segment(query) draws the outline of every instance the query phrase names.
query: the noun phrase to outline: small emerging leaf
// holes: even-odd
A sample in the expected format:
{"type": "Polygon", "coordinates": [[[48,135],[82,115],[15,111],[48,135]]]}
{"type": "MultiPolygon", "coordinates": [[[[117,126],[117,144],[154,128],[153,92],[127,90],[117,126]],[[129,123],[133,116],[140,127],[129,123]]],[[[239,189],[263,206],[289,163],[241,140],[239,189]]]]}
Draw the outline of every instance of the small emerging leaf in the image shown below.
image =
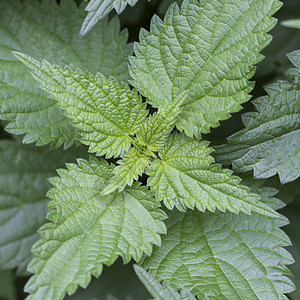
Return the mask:
{"type": "Polygon", "coordinates": [[[138,176],[142,175],[146,167],[149,165],[150,161],[148,157],[135,148],[131,148],[128,153],[123,156],[121,160],[118,161],[119,165],[115,168],[113,172],[114,176],[110,179],[107,187],[102,191],[101,195],[106,195],[118,189],[119,192],[123,191],[126,186],[127,185],[131,186],[134,180],[138,180],[138,176]]]}
{"type": "Polygon", "coordinates": [[[155,152],[162,148],[166,142],[169,135],[174,127],[177,116],[181,113],[181,106],[186,98],[188,93],[189,92],[185,91],[178,96],[174,101],[166,104],[159,107],[158,112],[154,113],[149,119],[142,127],[137,134],[136,139],[137,143],[145,147],[149,150],[155,152]]]}

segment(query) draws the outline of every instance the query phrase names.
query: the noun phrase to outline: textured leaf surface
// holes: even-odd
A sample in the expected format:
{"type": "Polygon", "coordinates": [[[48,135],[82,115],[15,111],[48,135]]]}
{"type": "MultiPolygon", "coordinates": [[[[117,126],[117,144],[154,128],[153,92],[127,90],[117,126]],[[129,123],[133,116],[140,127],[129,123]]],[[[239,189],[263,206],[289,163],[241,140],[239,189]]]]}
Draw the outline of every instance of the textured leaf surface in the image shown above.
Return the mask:
{"type": "Polygon", "coordinates": [[[184,92],[177,97],[172,103],[168,103],[159,107],[158,111],[152,115],[146,123],[140,129],[136,137],[137,143],[147,148],[148,150],[156,152],[162,148],[166,142],[169,135],[174,127],[177,116],[181,113],[181,106],[186,98],[188,92],[184,92]]]}
{"type": "Polygon", "coordinates": [[[157,17],[152,18],[150,32],[142,31],[140,35],[140,43],[135,44],[134,50],[136,57],[132,57],[130,70],[133,78],[133,83],[154,107],[173,101],[180,93],[187,90],[189,93],[177,122],[178,130],[184,130],[188,136],[195,136],[199,137],[201,133],[208,133],[211,127],[218,127],[219,121],[229,118],[230,114],[241,109],[241,104],[250,99],[249,92],[253,89],[253,84],[249,82],[255,71],[253,65],[259,62],[262,57],[259,53],[270,41],[271,37],[265,33],[277,23],[271,16],[280,8],[281,4],[279,0],[206,0],[202,1],[194,0],[184,0],[180,10],[177,4],[172,5],[167,12],[163,22],[157,17]]]}
{"type": "Polygon", "coordinates": [[[150,176],[148,180],[148,185],[155,191],[157,199],[164,202],[167,208],[171,209],[175,206],[181,210],[185,210],[186,207],[191,208],[195,207],[201,211],[207,210],[212,211],[218,209],[222,211],[240,212],[250,213],[251,210],[276,217],[276,213],[266,205],[260,202],[260,198],[257,194],[250,193],[248,188],[240,184],[241,179],[236,176],[232,176],[232,171],[225,169],[221,169],[221,165],[214,164],[214,159],[209,154],[213,151],[208,147],[208,141],[198,141],[188,137],[183,134],[172,134],[167,144],[159,153],[160,159],[155,160],[146,172],[150,176]]]}
{"type": "Polygon", "coordinates": [[[295,260],[295,264],[291,265],[291,270],[293,274],[293,280],[296,286],[296,290],[293,293],[289,294],[289,299],[296,300],[300,299],[300,238],[299,234],[300,216],[300,196],[298,199],[289,205],[285,208],[284,208],[283,212],[289,219],[290,223],[285,229],[285,231],[291,239],[292,243],[292,247],[288,248],[295,260]]]}
{"type": "Polygon", "coordinates": [[[91,29],[99,20],[104,18],[114,9],[116,10],[117,14],[119,14],[125,9],[127,5],[134,6],[137,2],[139,0],[91,0],[88,4],[85,9],[88,13],[83,23],[80,31],[81,35],[85,35],[87,32],[91,30],[91,29]]]}
{"type": "Polygon", "coordinates": [[[146,167],[149,165],[150,161],[148,157],[135,148],[131,148],[123,157],[122,159],[118,161],[119,165],[113,171],[114,175],[109,181],[109,183],[102,192],[102,195],[106,195],[118,189],[119,192],[123,190],[127,185],[131,186],[134,180],[138,180],[138,176],[142,175],[146,167]]]}
{"type": "Polygon", "coordinates": [[[137,132],[139,127],[145,120],[147,114],[146,105],[136,90],[130,90],[129,86],[124,83],[120,84],[112,76],[108,79],[98,72],[95,77],[87,72],[85,73],[78,69],[75,72],[68,67],[63,68],[57,65],[53,65],[45,60],[41,63],[30,57],[21,53],[14,53],[22,62],[30,68],[34,77],[40,82],[43,89],[48,92],[58,101],[58,105],[64,109],[66,116],[72,119],[74,124],[78,129],[81,136],[80,141],[84,144],[89,145],[89,151],[94,152],[98,155],[106,155],[106,157],[119,156],[128,151],[132,141],[131,137],[137,132]]]}
{"type": "Polygon", "coordinates": [[[254,169],[254,176],[258,178],[268,178],[278,173],[282,183],[286,183],[297,179],[300,175],[300,87],[299,83],[300,77],[300,51],[295,51],[289,55],[290,60],[292,61],[296,68],[289,70],[288,74],[293,76],[293,81],[280,81],[267,87],[266,90],[269,96],[261,97],[253,102],[258,112],[251,112],[243,115],[243,121],[245,128],[228,138],[228,144],[217,147],[217,151],[215,156],[217,161],[226,164],[233,164],[234,171],[243,172],[254,169]]]}
{"type": "Polygon", "coordinates": [[[134,268],[136,273],[145,286],[154,298],[156,300],[195,300],[196,298],[187,290],[183,290],[180,294],[171,286],[167,284],[162,284],[157,280],[149,273],[139,266],[135,265],[134,268]]]}
{"type": "Polygon", "coordinates": [[[5,129],[14,134],[26,134],[24,140],[28,143],[35,142],[40,145],[51,143],[53,147],[58,147],[63,144],[67,147],[71,146],[77,138],[75,129],[47,93],[39,89],[39,85],[32,77],[27,68],[12,55],[10,51],[20,51],[41,59],[47,59],[52,62],[61,65],[68,65],[73,68],[79,67],[83,70],[87,70],[93,74],[100,72],[107,76],[112,75],[122,81],[129,79],[127,58],[132,52],[132,46],[126,44],[128,35],[126,31],[119,32],[120,28],[119,21],[115,18],[108,22],[104,20],[99,23],[88,36],[79,39],[78,34],[85,14],[84,9],[78,9],[74,1],[63,0],[59,7],[55,1],[47,1],[27,0],[22,2],[18,0],[0,0],[0,7],[0,89],[0,118],[10,122],[5,129]]]}
{"type": "Polygon", "coordinates": [[[32,246],[38,239],[37,229],[45,222],[45,217],[47,210],[47,202],[46,193],[50,186],[46,178],[55,175],[55,169],[63,166],[65,162],[74,160],[77,151],[51,151],[33,146],[25,145],[12,141],[1,141],[0,144],[0,242],[0,268],[5,269],[19,268],[19,272],[24,273],[27,265],[32,256],[30,251],[32,246]]]}
{"type": "Polygon", "coordinates": [[[99,194],[106,185],[111,175],[113,167],[109,165],[103,160],[99,161],[91,157],[90,162],[83,160],[79,160],[78,165],[68,164],[68,170],[58,170],[60,177],[52,178],[51,183],[56,187],[49,191],[48,196],[54,200],[49,203],[49,210],[48,219],[52,222],[45,225],[39,230],[43,238],[34,245],[33,252],[37,257],[29,264],[29,270],[35,274],[26,285],[26,291],[32,293],[27,299],[63,299],[65,293],[73,294],[78,286],[86,287],[91,279],[91,275],[97,277],[102,273],[103,264],[111,265],[120,255],[126,264],[132,258],[139,262],[144,252],[149,255],[152,250],[152,244],[160,245],[160,234],[165,232],[165,226],[161,220],[165,218],[165,214],[158,208],[159,204],[149,193],[146,188],[136,184],[120,193],[114,193],[102,198],[99,194]]]}
{"type": "MultiPolygon", "coordinates": [[[[192,293],[202,299],[206,295],[211,299],[275,299],[287,299],[283,294],[292,291],[294,287],[291,281],[285,276],[290,271],[284,266],[293,262],[292,256],[281,247],[289,245],[289,239],[279,227],[287,224],[287,220],[283,217],[279,219],[275,219],[255,213],[251,215],[226,213],[204,213],[188,210],[185,214],[175,210],[170,213],[167,222],[168,234],[163,237],[161,248],[155,247],[151,256],[146,258],[142,264],[158,281],[163,280],[177,289],[184,288],[191,289],[192,293]]],[[[257,192],[275,209],[281,207],[281,202],[271,197],[274,193],[273,189],[263,189],[257,192]]]]}

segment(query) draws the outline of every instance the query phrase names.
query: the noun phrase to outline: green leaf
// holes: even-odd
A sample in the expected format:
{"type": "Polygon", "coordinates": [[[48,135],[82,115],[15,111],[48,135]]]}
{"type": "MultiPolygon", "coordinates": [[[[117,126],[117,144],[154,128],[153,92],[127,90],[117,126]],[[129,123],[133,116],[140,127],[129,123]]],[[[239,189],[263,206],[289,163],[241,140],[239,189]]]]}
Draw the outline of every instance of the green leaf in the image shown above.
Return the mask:
{"type": "Polygon", "coordinates": [[[0,296],[2,300],[15,300],[17,299],[16,294],[16,289],[14,281],[14,277],[12,271],[6,270],[0,270],[0,283],[1,281],[0,288],[0,296]]]}
{"type": "Polygon", "coordinates": [[[150,31],[141,31],[140,38],[140,43],[135,44],[134,50],[136,57],[132,57],[130,61],[130,69],[133,79],[132,84],[146,97],[148,102],[155,107],[171,102],[183,91],[190,91],[181,111],[176,124],[179,130],[184,130],[187,135],[200,137],[201,133],[208,133],[211,127],[218,127],[219,121],[229,118],[231,113],[238,111],[242,108],[241,104],[251,99],[249,94],[254,85],[248,81],[254,74],[255,66],[263,57],[258,53],[271,41],[271,36],[266,34],[276,23],[275,19],[271,17],[281,6],[281,2],[277,0],[238,0],[234,1],[220,0],[184,0],[180,9],[177,4],[172,5],[167,12],[163,22],[156,16],[152,19],[150,31]]]}
{"type": "Polygon", "coordinates": [[[46,179],[55,174],[55,169],[63,166],[65,162],[73,160],[80,153],[71,149],[67,151],[50,151],[44,148],[38,148],[34,146],[24,145],[14,141],[6,141],[2,140],[0,143],[0,241],[0,269],[10,269],[18,267],[18,272],[24,274],[28,261],[32,258],[31,249],[32,246],[38,239],[37,229],[45,222],[45,217],[47,210],[47,202],[46,193],[50,186],[46,179]]]}
{"type": "Polygon", "coordinates": [[[295,260],[295,264],[291,265],[291,270],[293,273],[293,280],[296,286],[296,290],[289,295],[289,299],[296,300],[300,299],[300,238],[299,234],[300,216],[300,198],[297,198],[298,201],[294,201],[291,205],[287,206],[282,212],[289,218],[290,223],[285,229],[285,231],[291,239],[292,243],[292,247],[289,247],[289,250],[293,256],[295,260]]]}
{"type": "Polygon", "coordinates": [[[296,67],[287,72],[293,77],[293,82],[280,80],[276,83],[269,85],[266,89],[268,95],[257,99],[253,102],[258,112],[250,112],[243,115],[243,121],[245,128],[228,138],[228,144],[216,147],[217,151],[215,157],[217,161],[227,165],[232,163],[234,171],[241,172],[245,172],[254,169],[254,176],[257,178],[268,178],[278,173],[282,183],[286,183],[297,179],[300,175],[300,87],[299,83],[300,77],[300,51],[296,51],[288,55],[290,59],[296,67]]]}
{"type": "Polygon", "coordinates": [[[128,36],[126,31],[120,32],[120,25],[118,19],[114,17],[109,23],[106,19],[102,21],[84,38],[78,38],[79,30],[85,15],[84,9],[78,9],[74,1],[63,0],[58,7],[56,1],[38,1],[0,0],[0,70],[0,119],[10,122],[5,129],[14,134],[26,134],[23,142],[30,143],[36,142],[38,146],[50,143],[55,149],[64,144],[66,148],[72,145],[78,136],[69,119],[64,116],[63,112],[47,94],[39,88],[39,84],[33,79],[27,68],[12,55],[10,51],[20,51],[41,59],[45,59],[63,66],[68,65],[73,68],[79,68],[87,70],[93,74],[100,72],[107,76],[113,75],[119,80],[124,81],[129,79],[128,66],[128,57],[132,52],[132,45],[126,44],[128,36]]]}
{"type": "Polygon", "coordinates": [[[221,169],[221,165],[216,165],[212,156],[208,155],[213,151],[208,146],[208,141],[198,141],[181,134],[173,133],[165,147],[160,151],[159,155],[160,159],[155,160],[145,173],[149,175],[148,184],[155,193],[158,200],[163,201],[167,208],[172,209],[176,206],[179,210],[184,211],[186,207],[191,208],[195,207],[201,211],[208,210],[214,212],[217,208],[221,211],[242,212],[249,214],[252,210],[262,214],[276,217],[277,213],[273,211],[270,207],[260,202],[260,197],[250,192],[248,188],[240,184],[241,179],[236,176],[232,176],[232,171],[225,169],[221,169]]]}
{"type": "Polygon", "coordinates": [[[104,189],[101,194],[106,195],[118,189],[119,192],[123,191],[126,186],[127,185],[131,186],[134,180],[137,180],[139,175],[140,177],[144,172],[145,168],[149,165],[150,161],[148,157],[135,148],[131,148],[122,158],[122,159],[118,161],[119,165],[115,168],[113,172],[114,176],[110,179],[108,185],[104,189]]]}
{"type": "Polygon", "coordinates": [[[145,286],[155,299],[160,300],[193,300],[197,299],[187,290],[184,290],[179,294],[173,287],[169,285],[164,283],[163,286],[157,279],[156,281],[152,275],[139,266],[135,265],[134,264],[134,269],[137,275],[144,284],[145,286]]]}
{"type": "MultiPolygon", "coordinates": [[[[276,219],[254,213],[252,215],[225,213],[218,212],[214,213],[194,211],[188,210],[185,214],[175,210],[170,213],[167,222],[168,234],[162,238],[162,246],[154,249],[151,257],[146,257],[141,266],[146,269],[158,280],[171,284],[175,289],[187,288],[201,300],[206,294],[209,299],[287,299],[283,294],[294,290],[294,286],[290,279],[286,277],[291,272],[284,266],[293,263],[291,255],[283,247],[290,244],[289,237],[278,228],[287,224],[287,220],[283,217],[276,219]]],[[[272,198],[274,189],[262,189],[258,191],[263,199],[275,209],[283,205],[279,200],[272,198]]]]}
{"type": "Polygon", "coordinates": [[[172,103],[168,103],[159,107],[158,112],[154,113],[144,125],[142,126],[137,134],[136,139],[137,143],[142,146],[147,148],[148,150],[156,152],[162,148],[166,142],[169,135],[174,127],[177,116],[181,113],[181,105],[182,105],[187,96],[187,92],[182,92],[172,103]]]}
{"type": "Polygon", "coordinates": [[[133,6],[139,1],[137,0],[91,0],[88,4],[85,9],[88,13],[82,25],[80,32],[81,35],[84,35],[92,29],[99,20],[104,18],[114,9],[116,10],[117,14],[120,14],[125,9],[127,5],[133,6]]]}
{"type": "Polygon", "coordinates": [[[66,116],[72,119],[81,136],[80,141],[84,144],[89,146],[89,152],[95,152],[100,156],[105,154],[107,158],[114,156],[119,156],[128,151],[132,142],[132,136],[137,132],[139,127],[145,120],[147,114],[146,105],[136,90],[130,90],[129,86],[125,83],[119,84],[112,76],[108,79],[98,72],[95,77],[91,74],[77,69],[75,72],[68,67],[63,68],[57,65],[53,65],[45,60],[41,63],[30,57],[24,54],[13,52],[16,57],[31,69],[33,76],[41,83],[41,87],[52,95],[54,99],[58,101],[58,105],[65,110],[66,116]]]}
{"type": "Polygon", "coordinates": [[[27,284],[25,290],[31,294],[27,299],[63,299],[65,293],[73,294],[79,285],[85,288],[91,280],[91,275],[97,277],[102,273],[103,264],[112,265],[120,255],[127,264],[132,257],[135,261],[139,261],[144,253],[150,255],[152,248],[152,244],[160,245],[160,234],[165,232],[165,227],[162,221],[166,215],[158,208],[159,204],[152,196],[147,189],[136,184],[120,193],[113,193],[103,198],[100,194],[111,176],[113,166],[108,165],[104,160],[99,161],[92,157],[89,162],[84,160],[78,160],[78,165],[68,164],[68,170],[58,170],[60,177],[51,178],[51,183],[56,187],[49,191],[48,195],[52,200],[48,206],[50,210],[47,217],[51,222],[43,226],[39,231],[43,238],[33,246],[33,252],[37,257],[29,265],[28,270],[35,274],[27,284]]]}
{"type": "Polygon", "coordinates": [[[288,20],[281,22],[281,26],[282,25],[286,27],[300,29],[300,19],[290,19],[292,20],[288,20]]]}

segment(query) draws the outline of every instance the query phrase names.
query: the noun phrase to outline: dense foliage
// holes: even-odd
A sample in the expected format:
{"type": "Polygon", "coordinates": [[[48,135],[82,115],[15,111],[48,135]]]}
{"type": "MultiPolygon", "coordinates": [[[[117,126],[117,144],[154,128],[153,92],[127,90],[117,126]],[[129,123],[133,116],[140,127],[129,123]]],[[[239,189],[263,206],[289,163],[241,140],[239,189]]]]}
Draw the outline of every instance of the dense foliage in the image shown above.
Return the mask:
{"type": "Polygon", "coordinates": [[[297,299],[300,295],[296,287],[300,285],[300,247],[297,229],[299,225],[300,125],[300,44],[299,18],[300,2],[289,0],[283,5],[280,0],[139,0],[42,1],[34,0],[0,0],[0,117],[3,130],[0,138],[0,295],[4,300],[25,299],[148,299],[152,297],[163,300],[182,299],[297,299]]]}

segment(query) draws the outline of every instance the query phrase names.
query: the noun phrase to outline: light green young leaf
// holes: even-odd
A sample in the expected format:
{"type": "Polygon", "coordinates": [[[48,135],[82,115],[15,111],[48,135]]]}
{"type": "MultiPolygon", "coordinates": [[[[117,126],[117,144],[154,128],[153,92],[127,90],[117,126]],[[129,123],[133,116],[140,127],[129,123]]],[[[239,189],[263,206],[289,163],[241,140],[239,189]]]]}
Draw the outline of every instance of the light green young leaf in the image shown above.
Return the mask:
{"type": "Polygon", "coordinates": [[[51,183],[56,187],[49,191],[48,195],[52,200],[48,206],[50,210],[47,217],[51,222],[43,226],[39,231],[43,238],[33,246],[33,253],[37,256],[29,265],[28,270],[35,274],[27,284],[25,290],[31,294],[27,299],[54,299],[58,300],[63,299],[65,293],[73,294],[79,285],[85,288],[91,280],[91,275],[97,277],[102,273],[103,264],[110,265],[114,263],[118,256],[122,257],[125,263],[129,262],[131,258],[138,262],[142,257],[143,253],[150,255],[152,250],[152,244],[160,245],[160,234],[165,232],[165,226],[162,221],[166,216],[159,208],[159,203],[152,196],[147,189],[136,184],[120,193],[116,192],[104,197],[100,195],[112,174],[113,166],[108,165],[104,160],[99,161],[92,157],[89,162],[84,160],[79,160],[78,165],[68,164],[68,170],[58,170],[60,177],[51,178],[51,183]]]}
{"type": "Polygon", "coordinates": [[[181,113],[181,106],[186,98],[188,93],[184,92],[178,96],[172,103],[168,103],[159,107],[158,112],[154,113],[144,125],[140,129],[136,136],[136,140],[139,145],[141,145],[151,151],[155,152],[159,150],[163,147],[166,142],[169,135],[174,127],[177,116],[181,113]]]}
{"type": "MultiPolygon", "coordinates": [[[[146,258],[142,264],[157,280],[170,284],[176,289],[187,288],[201,300],[206,294],[209,299],[226,299],[230,300],[251,299],[288,299],[284,294],[294,290],[294,286],[290,279],[286,277],[291,272],[284,266],[293,263],[292,257],[283,247],[290,244],[289,238],[279,227],[288,224],[287,219],[283,217],[276,219],[254,213],[250,215],[242,214],[223,213],[219,212],[213,213],[188,210],[185,214],[175,210],[170,213],[167,222],[168,234],[162,238],[162,246],[154,249],[152,255],[146,258]]],[[[274,193],[273,189],[261,189],[260,194],[275,210],[283,205],[280,201],[271,197],[274,193]]]]}
{"type": "Polygon", "coordinates": [[[139,0],[91,0],[88,4],[85,9],[88,13],[82,25],[80,32],[81,35],[84,35],[88,33],[95,25],[99,20],[104,18],[114,9],[116,10],[117,14],[120,14],[125,9],[127,5],[134,6],[137,2],[139,0]]]}
{"type": "Polygon", "coordinates": [[[282,24],[283,26],[293,28],[300,29],[300,19],[290,19],[292,20],[288,20],[281,22],[281,26],[282,24]]]}
{"type": "Polygon", "coordinates": [[[189,291],[184,289],[180,294],[170,285],[164,283],[163,285],[146,271],[142,268],[140,266],[134,265],[134,269],[137,275],[154,298],[156,300],[194,300],[196,299],[189,291]]]}
{"type": "Polygon", "coordinates": [[[225,164],[232,164],[235,171],[240,172],[245,172],[254,169],[254,176],[257,178],[268,178],[278,173],[282,183],[286,183],[297,179],[300,175],[300,69],[300,51],[296,51],[288,55],[295,67],[287,73],[293,77],[293,82],[281,80],[274,84],[269,85],[266,89],[268,96],[262,97],[253,101],[257,111],[244,114],[243,121],[245,128],[228,138],[228,144],[216,147],[217,151],[215,157],[218,162],[225,164]]]}
{"type": "Polygon", "coordinates": [[[259,53],[271,40],[271,36],[266,34],[276,23],[275,19],[271,17],[281,6],[281,2],[277,0],[237,0],[233,1],[221,0],[184,0],[180,9],[177,4],[172,5],[167,12],[163,22],[156,16],[152,19],[150,31],[141,31],[140,38],[140,43],[135,44],[134,50],[136,57],[132,57],[130,61],[130,69],[133,79],[132,84],[146,97],[148,102],[155,107],[171,102],[183,91],[190,91],[182,108],[182,112],[177,119],[176,125],[179,130],[184,130],[187,135],[200,137],[201,133],[208,133],[211,127],[218,127],[219,121],[229,118],[231,113],[238,111],[242,108],[241,104],[251,99],[249,94],[254,85],[248,81],[254,75],[255,69],[254,65],[263,58],[259,53]]]}
{"type": "Polygon", "coordinates": [[[118,161],[119,165],[115,168],[113,172],[114,176],[110,179],[108,184],[102,192],[102,195],[106,195],[116,190],[120,192],[123,191],[126,186],[127,185],[131,186],[134,180],[138,180],[138,176],[141,176],[150,162],[149,157],[137,149],[132,147],[122,158],[122,159],[118,161]]]}
{"type": "Polygon", "coordinates": [[[72,161],[79,153],[71,149],[67,151],[50,151],[46,149],[28,145],[23,145],[14,141],[6,141],[2,140],[0,143],[0,244],[0,269],[12,269],[17,267],[19,273],[24,274],[27,264],[32,257],[31,250],[32,245],[38,240],[37,230],[45,221],[45,217],[47,210],[47,202],[46,193],[50,186],[47,180],[48,177],[55,175],[55,169],[64,166],[65,162],[72,161]]]}
{"type": "Polygon", "coordinates": [[[233,176],[231,171],[227,169],[222,169],[220,165],[216,165],[212,156],[208,155],[213,151],[208,146],[208,141],[198,141],[181,134],[173,133],[167,144],[159,153],[160,159],[156,159],[146,171],[149,176],[148,184],[155,193],[158,200],[163,201],[167,208],[172,209],[176,206],[179,210],[184,211],[186,207],[191,208],[195,207],[201,211],[208,210],[214,212],[217,208],[221,211],[242,212],[249,214],[253,211],[270,216],[276,217],[277,213],[268,206],[262,203],[259,196],[250,192],[248,188],[240,184],[241,179],[237,176],[233,176]]]}
{"type": "Polygon", "coordinates": [[[136,90],[131,90],[127,84],[123,83],[119,84],[112,76],[108,79],[98,72],[95,77],[87,72],[85,73],[78,69],[75,72],[68,67],[63,68],[57,65],[53,65],[46,61],[40,62],[24,54],[13,52],[16,57],[31,69],[33,76],[40,82],[43,89],[51,94],[61,108],[65,110],[66,116],[72,119],[81,136],[80,141],[84,144],[89,146],[89,152],[96,152],[98,156],[106,155],[106,157],[119,156],[125,153],[129,150],[132,140],[131,136],[135,134],[140,126],[145,120],[147,114],[146,105],[136,90]]]}
{"type": "Polygon", "coordinates": [[[6,130],[14,134],[26,134],[23,142],[30,143],[36,142],[38,146],[50,143],[55,148],[61,146],[70,147],[78,137],[75,129],[71,124],[70,120],[64,116],[63,112],[49,96],[39,88],[39,84],[32,78],[28,69],[12,55],[10,51],[20,51],[41,59],[46,59],[61,66],[68,65],[72,68],[79,68],[83,70],[87,70],[93,74],[100,72],[107,76],[112,75],[123,82],[129,79],[128,66],[128,57],[132,52],[132,46],[127,43],[128,34],[125,30],[120,33],[120,25],[118,19],[114,17],[111,21],[103,20],[85,38],[78,38],[79,30],[85,15],[84,9],[78,9],[74,1],[62,0],[58,6],[55,0],[45,1],[32,0],[28,1],[12,0],[0,0],[0,70],[0,119],[9,121],[6,130]]]}

